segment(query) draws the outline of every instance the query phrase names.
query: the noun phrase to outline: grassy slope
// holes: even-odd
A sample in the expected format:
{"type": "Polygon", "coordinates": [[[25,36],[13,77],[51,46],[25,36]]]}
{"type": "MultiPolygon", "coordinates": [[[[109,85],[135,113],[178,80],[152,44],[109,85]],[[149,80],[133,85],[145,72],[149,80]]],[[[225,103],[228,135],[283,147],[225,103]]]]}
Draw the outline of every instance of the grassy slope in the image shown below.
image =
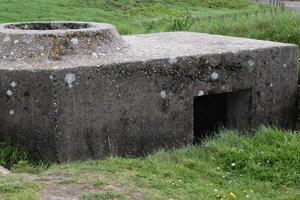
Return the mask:
{"type": "Polygon", "coordinates": [[[291,12],[280,12],[276,15],[271,15],[259,14],[257,17],[253,16],[247,19],[244,17],[239,18],[238,20],[226,19],[223,21],[217,20],[210,23],[203,22],[197,23],[192,26],[190,30],[198,32],[206,32],[210,33],[235,36],[252,38],[265,40],[269,40],[288,43],[292,43],[296,44],[300,46],[300,12],[293,13],[291,12]]]}
{"type": "Polygon", "coordinates": [[[72,20],[89,21],[108,22],[116,25],[122,33],[129,33],[146,32],[144,24],[150,21],[167,19],[171,16],[183,14],[187,10],[196,16],[208,15],[222,13],[229,13],[233,11],[254,10],[259,8],[259,6],[253,5],[246,0],[0,0],[0,22],[30,21],[47,20],[72,20]]]}
{"type": "Polygon", "coordinates": [[[286,132],[280,130],[263,127],[257,131],[255,136],[249,136],[253,133],[243,136],[231,131],[226,131],[220,136],[208,141],[201,146],[188,147],[170,152],[158,152],[145,158],[133,159],[112,158],[101,161],[78,162],[70,164],[53,165],[47,170],[36,175],[20,174],[0,179],[0,193],[10,199],[26,198],[31,199],[38,198],[40,190],[50,188],[54,184],[77,189],[79,185],[91,186],[93,190],[100,190],[96,193],[92,192],[82,195],[86,199],[102,199],[99,197],[111,197],[117,199],[131,199],[137,194],[148,199],[253,199],[300,199],[300,137],[299,133],[286,132]],[[44,177],[53,177],[64,174],[64,178],[50,182],[44,177]]]}
{"type": "Polygon", "coordinates": [[[273,15],[259,15],[258,18],[252,16],[247,19],[241,17],[236,21],[231,18],[225,17],[225,23],[220,20],[209,22],[200,20],[190,26],[193,20],[191,16],[201,17],[210,15],[229,14],[234,12],[242,13],[247,10],[251,12],[265,8],[265,5],[258,5],[250,4],[248,0],[0,0],[0,22],[30,21],[47,20],[70,20],[89,21],[108,22],[116,25],[119,31],[123,34],[142,33],[163,31],[186,30],[247,37],[294,43],[300,45],[300,33],[299,29],[300,15],[289,12],[277,16],[273,15]],[[189,24],[186,26],[179,27],[174,27],[174,21],[189,24]]]}

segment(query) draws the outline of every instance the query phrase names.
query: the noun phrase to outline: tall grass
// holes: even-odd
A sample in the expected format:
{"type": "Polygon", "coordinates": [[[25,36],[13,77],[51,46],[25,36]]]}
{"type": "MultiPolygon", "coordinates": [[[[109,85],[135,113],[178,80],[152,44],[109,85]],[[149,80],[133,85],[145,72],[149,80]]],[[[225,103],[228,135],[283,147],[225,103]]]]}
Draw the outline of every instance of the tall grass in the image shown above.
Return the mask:
{"type": "Polygon", "coordinates": [[[276,41],[280,42],[296,44],[300,46],[300,13],[292,12],[279,12],[276,14],[265,14],[261,13],[257,16],[253,15],[249,17],[243,16],[238,17],[236,20],[232,17],[225,17],[224,20],[219,19],[215,20],[211,20],[210,22],[203,20],[199,22],[193,24],[189,30],[192,31],[234,36],[245,37],[257,39],[276,41]]]}
{"type": "Polygon", "coordinates": [[[23,160],[27,160],[27,156],[26,152],[17,147],[13,145],[9,142],[1,142],[0,145],[0,165],[9,168],[16,164],[20,161],[23,160]]]}

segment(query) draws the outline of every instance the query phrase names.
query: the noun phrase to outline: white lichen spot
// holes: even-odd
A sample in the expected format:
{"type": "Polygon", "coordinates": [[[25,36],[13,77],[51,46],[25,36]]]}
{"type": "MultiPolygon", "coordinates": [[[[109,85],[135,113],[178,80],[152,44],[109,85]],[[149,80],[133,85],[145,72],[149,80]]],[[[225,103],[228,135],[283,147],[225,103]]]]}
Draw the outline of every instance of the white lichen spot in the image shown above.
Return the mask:
{"type": "Polygon", "coordinates": [[[204,92],[205,91],[201,90],[198,92],[198,96],[204,96],[204,92]]]}
{"type": "Polygon", "coordinates": [[[172,65],[177,63],[177,58],[175,57],[170,57],[168,61],[170,65],[171,63],[172,65]]]}
{"type": "Polygon", "coordinates": [[[77,45],[78,43],[78,39],[77,38],[72,38],[70,41],[73,45],[77,45]]]}
{"type": "Polygon", "coordinates": [[[274,86],[273,83],[269,83],[271,84],[268,86],[273,87],[274,86]]]}
{"type": "Polygon", "coordinates": [[[14,115],[15,113],[15,111],[14,110],[10,110],[9,113],[10,115],[14,115]]]}
{"type": "Polygon", "coordinates": [[[214,81],[218,79],[219,78],[219,74],[217,72],[213,72],[211,75],[212,80],[214,80],[214,81]]]}
{"type": "Polygon", "coordinates": [[[19,42],[19,40],[15,40],[14,43],[14,44],[18,44],[19,42]]]}
{"type": "Polygon", "coordinates": [[[54,80],[54,76],[52,75],[51,75],[48,77],[52,80],[54,80]]]}
{"type": "Polygon", "coordinates": [[[3,40],[3,42],[7,42],[10,41],[10,37],[6,36],[3,40]]]}
{"type": "Polygon", "coordinates": [[[98,56],[98,54],[96,53],[92,53],[92,57],[95,58],[99,57],[98,56]]]}
{"type": "Polygon", "coordinates": [[[248,62],[249,66],[254,66],[254,61],[253,60],[249,60],[248,62]]]}
{"type": "Polygon", "coordinates": [[[17,85],[18,84],[14,81],[12,82],[11,82],[10,86],[11,84],[11,87],[15,88],[17,85]]]}
{"type": "Polygon", "coordinates": [[[116,47],[116,50],[118,51],[122,50],[118,47],[116,47]]]}
{"type": "Polygon", "coordinates": [[[3,59],[6,60],[7,56],[3,56],[3,59]]]}
{"type": "Polygon", "coordinates": [[[65,80],[66,84],[67,83],[69,88],[72,88],[74,86],[72,85],[76,80],[76,75],[72,73],[68,73],[67,75],[66,73],[65,80]]]}
{"type": "Polygon", "coordinates": [[[166,90],[165,92],[164,90],[160,92],[160,96],[164,99],[165,99],[167,95],[166,90]]]}
{"type": "Polygon", "coordinates": [[[14,53],[15,52],[10,52],[10,55],[13,55],[14,53]]]}
{"type": "Polygon", "coordinates": [[[13,96],[11,95],[13,94],[11,90],[7,90],[6,94],[9,96],[13,96]]]}
{"type": "Polygon", "coordinates": [[[285,64],[284,63],[283,68],[286,68],[287,66],[287,64],[285,64]]]}
{"type": "Polygon", "coordinates": [[[21,41],[24,43],[29,44],[32,42],[32,37],[29,36],[25,38],[21,41]]]}

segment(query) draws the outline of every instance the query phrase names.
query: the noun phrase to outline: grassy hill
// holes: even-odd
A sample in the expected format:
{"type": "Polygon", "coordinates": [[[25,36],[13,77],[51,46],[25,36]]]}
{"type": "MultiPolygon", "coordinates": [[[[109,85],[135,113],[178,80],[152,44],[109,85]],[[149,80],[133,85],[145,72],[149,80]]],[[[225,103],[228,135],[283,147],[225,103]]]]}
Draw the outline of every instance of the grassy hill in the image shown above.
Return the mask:
{"type": "Polygon", "coordinates": [[[300,45],[300,33],[299,29],[300,19],[300,14],[294,13],[288,11],[270,15],[269,12],[264,13],[260,12],[254,17],[254,11],[262,11],[262,9],[268,8],[268,5],[254,4],[247,0],[0,0],[0,22],[34,21],[57,20],[88,21],[105,22],[114,24],[122,34],[127,34],[144,33],[166,31],[187,31],[204,32],[228,35],[247,37],[293,43],[300,45]],[[216,20],[208,21],[207,19],[201,20],[202,17],[221,15],[225,14],[225,20],[216,20]],[[233,13],[239,13],[237,20],[233,20],[233,13]],[[250,13],[250,18],[245,18],[241,14],[250,13]]]}
{"type": "Polygon", "coordinates": [[[145,29],[145,23],[157,20],[167,20],[172,16],[178,16],[188,12],[195,16],[204,16],[222,13],[231,13],[232,11],[255,10],[260,8],[260,6],[250,4],[248,0],[0,0],[0,22],[32,21],[47,20],[70,20],[107,22],[116,25],[122,33],[133,33],[148,32],[145,29]]]}

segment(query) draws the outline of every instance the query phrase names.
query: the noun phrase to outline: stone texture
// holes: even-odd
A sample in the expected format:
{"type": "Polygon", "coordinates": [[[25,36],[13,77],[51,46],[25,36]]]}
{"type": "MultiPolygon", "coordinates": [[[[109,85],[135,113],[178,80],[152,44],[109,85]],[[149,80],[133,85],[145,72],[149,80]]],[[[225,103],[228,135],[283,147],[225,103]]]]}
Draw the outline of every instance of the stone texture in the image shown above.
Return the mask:
{"type": "Polygon", "coordinates": [[[12,174],[12,172],[5,168],[1,166],[0,167],[0,175],[4,175],[4,176],[12,174]]]}
{"type": "Polygon", "coordinates": [[[102,158],[109,155],[143,155],[156,149],[178,147],[193,142],[194,133],[194,97],[212,94],[248,91],[246,95],[230,95],[227,109],[230,116],[231,127],[242,129],[256,126],[262,123],[274,123],[284,126],[293,126],[294,122],[297,85],[298,48],[294,45],[189,32],[163,33],[127,36],[120,36],[114,27],[107,24],[85,23],[81,27],[68,23],[54,22],[55,25],[43,25],[47,30],[29,30],[38,28],[34,25],[0,25],[0,110],[0,131],[2,140],[9,137],[29,150],[38,158],[45,160],[57,160],[61,161],[92,158],[102,158]],[[64,30],[57,30],[60,26],[64,30]]]}

